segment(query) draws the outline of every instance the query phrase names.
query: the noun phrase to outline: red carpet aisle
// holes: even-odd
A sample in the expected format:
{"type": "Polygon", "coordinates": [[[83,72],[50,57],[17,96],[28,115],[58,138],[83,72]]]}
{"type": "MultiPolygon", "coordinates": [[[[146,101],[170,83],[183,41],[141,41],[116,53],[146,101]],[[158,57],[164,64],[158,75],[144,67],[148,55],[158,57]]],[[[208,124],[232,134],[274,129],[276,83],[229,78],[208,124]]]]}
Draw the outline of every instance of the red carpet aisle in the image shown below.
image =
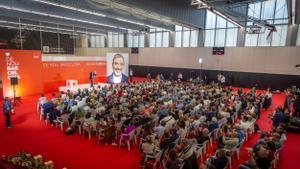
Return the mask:
{"type": "MultiPolygon", "coordinates": [[[[33,154],[43,154],[45,160],[53,160],[56,169],[60,169],[65,166],[69,169],[138,169],[139,165],[140,155],[136,145],[129,153],[125,147],[120,149],[109,145],[107,146],[97,144],[95,139],[89,140],[76,134],[72,136],[66,136],[58,129],[45,126],[44,122],[39,120],[36,111],[35,99],[39,96],[31,96],[23,99],[23,104],[17,107],[16,108],[17,115],[13,119],[14,128],[10,129],[4,129],[4,119],[2,113],[2,104],[1,102],[0,131],[0,154],[11,154],[21,150],[25,150],[30,152],[33,154]]],[[[293,169],[300,168],[295,164],[297,159],[300,159],[300,146],[297,145],[297,140],[300,140],[300,135],[292,134],[288,134],[288,139],[285,143],[284,148],[280,155],[278,169],[293,169]]],[[[238,164],[248,159],[248,156],[244,149],[244,147],[251,147],[257,140],[259,135],[253,135],[246,143],[243,148],[240,160],[234,160],[233,169],[236,169],[238,164]]],[[[262,131],[266,131],[270,129],[271,121],[267,117],[269,110],[262,112],[261,118],[258,122],[262,131]]],[[[283,104],[283,95],[277,95],[273,94],[273,105],[283,104]]]]}
{"type": "MultiPolygon", "coordinates": [[[[278,164],[277,165],[276,169],[299,169],[299,165],[295,164],[297,163],[297,158],[299,161],[300,157],[300,148],[298,140],[300,140],[300,134],[298,134],[288,133],[287,136],[288,140],[284,142],[284,147],[280,153],[280,159],[278,164]]],[[[260,119],[257,122],[260,128],[260,130],[265,131],[269,131],[271,128],[272,123],[268,116],[272,108],[273,110],[279,105],[283,105],[285,97],[284,94],[273,94],[273,99],[272,104],[268,110],[262,110],[260,119]]],[[[256,143],[259,138],[259,134],[253,134],[245,143],[241,150],[241,153],[240,160],[237,160],[236,155],[234,160],[233,169],[237,169],[239,164],[244,162],[244,161],[248,160],[249,157],[247,152],[244,147],[251,147],[256,143]]]]}

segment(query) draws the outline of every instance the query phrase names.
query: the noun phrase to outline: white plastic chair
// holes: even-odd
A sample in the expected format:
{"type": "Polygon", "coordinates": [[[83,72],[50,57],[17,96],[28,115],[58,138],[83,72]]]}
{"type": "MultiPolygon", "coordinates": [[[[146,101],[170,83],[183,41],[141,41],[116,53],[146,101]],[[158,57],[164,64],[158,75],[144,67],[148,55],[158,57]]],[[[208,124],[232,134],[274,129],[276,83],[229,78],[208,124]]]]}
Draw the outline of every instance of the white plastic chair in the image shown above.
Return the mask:
{"type": "Polygon", "coordinates": [[[156,150],[154,155],[151,155],[147,154],[145,158],[145,161],[146,163],[149,158],[151,159],[155,159],[154,166],[156,168],[157,168],[157,164],[160,163],[160,160],[163,154],[164,153],[160,150],[156,150]]]}
{"type": "Polygon", "coordinates": [[[142,124],[141,126],[137,127],[135,130],[134,139],[136,145],[137,143],[137,139],[140,134],[142,128],[142,124]]]}
{"type": "Polygon", "coordinates": [[[203,153],[204,145],[197,144],[193,144],[193,148],[197,158],[198,160],[200,156],[200,160],[204,159],[203,158],[203,153]]]}
{"type": "Polygon", "coordinates": [[[63,130],[64,123],[65,124],[67,124],[69,128],[69,115],[68,114],[64,114],[59,117],[57,117],[56,124],[57,122],[57,127],[60,127],[62,132],[63,130]]]}
{"type": "Polygon", "coordinates": [[[134,136],[135,130],[132,131],[128,134],[126,134],[122,133],[121,136],[119,143],[119,149],[121,146],[122,141],[126,141],[127,147],[128,147],[128,151],[130,151],[130,145],[132,140],[134,144],[135,143],[134,138],[134,136]],[[125,140],[124,137],[129,137],[129,139],[125,140]]]}

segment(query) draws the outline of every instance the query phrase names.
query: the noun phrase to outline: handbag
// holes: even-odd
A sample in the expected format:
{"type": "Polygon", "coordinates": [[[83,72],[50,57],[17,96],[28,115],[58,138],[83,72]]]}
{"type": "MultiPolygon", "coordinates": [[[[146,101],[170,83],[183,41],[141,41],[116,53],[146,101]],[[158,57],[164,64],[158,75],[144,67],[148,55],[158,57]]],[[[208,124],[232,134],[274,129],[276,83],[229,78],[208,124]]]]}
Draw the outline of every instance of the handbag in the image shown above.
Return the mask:
{"type": "Polygon", "coordinates": [[[15,115],[16,114],[13,108],[10,108],[8,111],[10,115],[15,115]]]}

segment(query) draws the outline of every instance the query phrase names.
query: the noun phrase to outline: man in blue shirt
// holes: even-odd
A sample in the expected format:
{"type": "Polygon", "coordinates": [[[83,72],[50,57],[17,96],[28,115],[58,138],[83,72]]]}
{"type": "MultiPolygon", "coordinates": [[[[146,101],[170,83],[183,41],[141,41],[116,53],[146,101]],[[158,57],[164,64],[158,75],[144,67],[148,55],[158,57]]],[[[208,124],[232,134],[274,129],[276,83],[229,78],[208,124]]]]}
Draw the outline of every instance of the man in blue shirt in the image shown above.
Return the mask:
{"type": "Polygon", "coordinates": [[[12,128],[10,119],[10,115],[9,110],[12,108],[11,103],[10,103],[8,98],[6,97],[3,104],[3,113],[6,117],[6,127],[8,128],[12,128]]]}

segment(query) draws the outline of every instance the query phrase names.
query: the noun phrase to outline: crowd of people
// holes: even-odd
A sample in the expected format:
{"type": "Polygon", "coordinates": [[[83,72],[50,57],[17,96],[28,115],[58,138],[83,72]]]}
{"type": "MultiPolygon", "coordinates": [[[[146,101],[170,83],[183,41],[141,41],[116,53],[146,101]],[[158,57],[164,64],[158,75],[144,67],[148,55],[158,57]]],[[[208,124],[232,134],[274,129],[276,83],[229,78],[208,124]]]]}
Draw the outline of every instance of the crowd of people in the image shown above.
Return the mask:
{"type": "Polygon", "coordinates": [[[279,152],[283,145],[283,142],[287,139],[286,136],[285,131],[282,126],[276,126],[278,127],[273,126],[275,127],[269,132],[262,132],[261,135],[260,139],[256,142],[252,148],[247,148],[250,158],[249,160],[239,166],[239,169],[257,169],[255,168],[264,169],[269,169],[274,166],[275,169],[276,165],[279,156],[279,152]]]}
{"type": "Polygon", "coordinates": [[[197,160],[199,154],[197,150],[205,148],[212,138],[216,139],[218,152],[215,158],[210,160],[210,163],[206,165],[207,169],[213,167],[218,169],[226,167],[230,163],[226,160],[225,156],[231,155],[232,151],[240,147],[249,132],[254,130],[256,120],[260,115],[260,110],[268,108],[272,100],[272,93],[268,90],[261,94],[257,93],[255,87],[245,93],[240,89],[236,91],[231,87],[226,87],[218,83],[214,83],[206,84],[202,83],[184,82],[180,80],[171,81],[165,80],[154,81],[150,79],[144,82],[137,82],[125,84],[105,86],[82,90],[80,89],[74,93],[68,91],[57,96],[53,93],[52,98],[47,98],[42,95],[39,99],[38,104],[45,120],[49,120],[51,125],[63,119],[70,125],[65,133],[72,133],[78,130],[82,134],[88,133],[90,137],[97,134],[98,143],[109,144],[120,146],[127,141],[128,149],[130,149],[130,142],[137,142],[136,138],[140,138],[140,150],[142,154],[141,167],[147,167],[147,159],[159,156],[159,160],[167,169],[176,169],[180,167],[190,169],[199,168],[197,160]]]}

